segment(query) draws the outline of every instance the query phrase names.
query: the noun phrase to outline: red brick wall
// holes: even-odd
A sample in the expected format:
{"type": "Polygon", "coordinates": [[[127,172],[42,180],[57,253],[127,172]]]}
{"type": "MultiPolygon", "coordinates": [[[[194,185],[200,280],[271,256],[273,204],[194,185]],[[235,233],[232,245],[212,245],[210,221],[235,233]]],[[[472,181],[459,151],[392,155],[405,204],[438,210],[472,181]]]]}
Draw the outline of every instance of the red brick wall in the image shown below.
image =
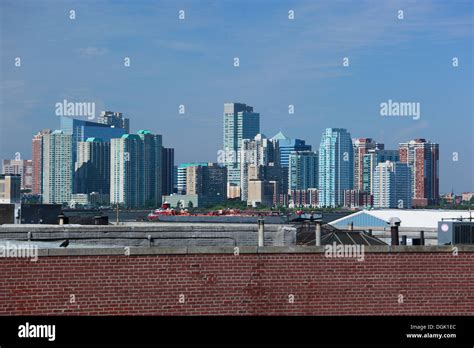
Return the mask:
{"type": "Polygon", "coordinates": [[[283,315],[385,315],[474,314],[474,253],[460,253],[455,257],[451,253],[406,252],[402,253],[366,253],[364,262],[347,259],[328,259],[321,253],[265,254],[201,254],[133,256],[88,256],[40,257],[37,263],[24,259],[0,259],[0,314],[42,315],[47,314],[81,315],[90,314],[118,314],[175,315],[180,314],[283,315]],[[179,303],[179,294],[184,294],[185,303],[179,303]],[[75,303],[69,304],[71,294],[75,295],[75,303]],[[289,294],[294,294],[294,303],[289,303],[289,294]],[[403,303],[399,303],[399,295],[403,295],[403,303]]]}

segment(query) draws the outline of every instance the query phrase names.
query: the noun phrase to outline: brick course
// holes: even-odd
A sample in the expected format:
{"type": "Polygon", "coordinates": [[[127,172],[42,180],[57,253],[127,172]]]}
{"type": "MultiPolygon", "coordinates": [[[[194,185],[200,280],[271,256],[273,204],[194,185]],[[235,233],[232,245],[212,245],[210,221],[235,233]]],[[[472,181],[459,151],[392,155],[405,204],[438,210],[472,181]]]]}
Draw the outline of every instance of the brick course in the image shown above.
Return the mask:
{"type": "Polygon", "coordinates": [[[321,253],[251,253],[235,256],[231,253],[215,254],[131,255],[52,256],[40,257],[37,262],[18,258],[0,259],[0,315],[474,315],[474,252],[460,252],[458,256],[444,252],[397,252],[365,253],[365,261],[359,262],[353,259],[328,259],[321,253]],[[75,303],[70,303],[70,295],[75,295],[75,303]],[[184,303],[179,302],[180,295],[184,295],[184,303]],[[294,295],[294,303],[290,303],[290,295],[294,295]],[[399,295],[403,295],[403,303],[399,303],[399,295]]]}

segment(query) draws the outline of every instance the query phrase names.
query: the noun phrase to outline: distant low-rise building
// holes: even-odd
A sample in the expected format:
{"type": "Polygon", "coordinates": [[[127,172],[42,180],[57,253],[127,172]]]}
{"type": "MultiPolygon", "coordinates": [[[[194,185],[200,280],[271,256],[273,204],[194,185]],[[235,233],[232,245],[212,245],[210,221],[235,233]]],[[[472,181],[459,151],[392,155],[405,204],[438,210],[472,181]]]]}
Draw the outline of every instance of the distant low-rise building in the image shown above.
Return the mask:
{"type": "Polygon", "coordinates": [[[464,192],[461,194],[462,200],[462,202],[468,203],[472,202],[474,196],[474,192],[464,192]]]}
{"type": "Polygon", "coordinates": [[[319,202],[318,199],[318,188],[309,188],[308,189],[296,190],[290,190],[290,202],[292,207],[307,207],[316,208],[319,202]]]}
{"type": "Polygon", "coordinates": [[[16,204],[21,203],[21,175],[17,174],[0,174],[0,204],[16,204]]]}
{"type": "Polygon", "coordinates": [[[264,180],[253,179],[249,179],[248,184],[248,195],[247,204],[255,207],[259,205],[272,206],[273,204],[273,197],[276,190],[275,185],[276,185],[275,181],[271,182],[264,180]]]}
{"type": "Polygon", "coordinates": [[[162,199],[164,203],[169,203],[172,208],[184,209],[200,207],[209,207],[221,203],[221,201],[216,199],[216,197],[212,197],[200,195],[192,194],[194,195],[187,195],[174,194],[170,195],[163,195],[162,199]]]}
{"type": "Polygon", "coordinates": [[[344,206],[350,208],[368,207],[372,207],[374,203],[373,199],[373,195],[367,192],[359,190],[345,190],[344,195],[344,206]]]}
{"type": "Polygon", "coordinates": [[[3,160],[2,174],[16,174],[20,175],[21,179],[21,190],[33,190],[33,164],[32,160],[24,160],[20,158],[19,153],[17,158],[13,159],[3,160]]]}

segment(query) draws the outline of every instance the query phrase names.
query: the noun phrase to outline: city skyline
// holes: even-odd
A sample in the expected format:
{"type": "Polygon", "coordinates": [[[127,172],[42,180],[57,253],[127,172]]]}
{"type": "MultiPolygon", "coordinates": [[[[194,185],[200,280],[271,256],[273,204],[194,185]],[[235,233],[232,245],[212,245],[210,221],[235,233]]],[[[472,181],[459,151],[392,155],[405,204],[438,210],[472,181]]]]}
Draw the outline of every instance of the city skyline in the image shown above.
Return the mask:
{"type": "MultiPolygon", "coordinates": [[[[342,191],[348,189],[358,189],[362,191],[368,191],[362,187],[356,187],[356,178],[358,174],[356,174],[356,169],[358,166],[355,161],[356,154],[360,152],[361,147],[361,143],[366,142],[372,146],[366,147],[369,152],[365,151],[363,157],[374,156],[374,153],[380,153],[382,161],[377,163],[384,163],[383,157],[387,157],[387,161],[396,162],[400,161],[399,151],[407,151],[404,149],[408,144],[417,145],[423,145],[425,142],[430,149],[433,145],[436,150],[436,160],[439,152],[439,144],[433,144],[428,140],[417,138],[403,143],[399,143],[397,148],[393,150],[389,150],[385,149],[385,144],[370,138],[355,138],[351,136],[350,131],[343,128],[326,128],[321,137],[321,141],[317,151],[315,152],[316,156],[319,156],[322,149],[329,144],[336,144],[332,140],[328,143],[325,139],[329,133],[332,137],[332,132],[342,132],[346,134],[345,145],[345,150],[337,150],[340,154],[340,156],[344,155],[350,158],[340,159],[343,163],[347,162],[352,171],[343,182],[348,186],[340,191],[332,189],[329,190],[330,194],[335,194],[340,198],[336,198],[337,204],[335,205],[341,204],[344,200],[342,191]],[[391,157],[396,156],[396,159],[391,157]],[[327,145],[323,147],[323,144],[327,145]]],[[[38,134],[33,137],[33,151],[35,151],[35,140],[38,135],[44,132],[53,132],[54,134],[66,132],[72,132],[69,134],[76,134],[71,137],[72,144],[76,143],[73,139],[77,139],[77,145],[71,147],[71,156],[76,158],[76,151],[79,151],[79,144],[83,145],[91,141],[102,141],[102,139],[88,136],[88,134],[92,131],[87,129],[92,129],[93,134],[98,134],[97,133],[106,137],[111,137],[107,141],[111,141],[113,139],[117,139],[124,138],[124,136],[135,136],[132,132],[121,135],[124,131],[120,127],[114,128],[116,126],[110,125],[107,126],[102,130],[96,126],[101,124],[93,121],[86,121],[65,117],[61,117],[61,120],[59,129],[44,129],[38,132],[38,134]],[[112,133],[107,133],[107,130],[112,133]],[[75,148],[75,152],[73,148],[75,148]],[[106,128],[111,127],[113,128],[106,128]]],[[[241,174],[240,168],[243,159],[240,159],[241,155],[241,150],[245,153],[249,151],[248,150],[240,149],[240,145],[238,150],[234,150],[227,148],[227,151],[218,150],[216,159],[208,162],[203,162],[195,161],[191,163],[208,163],[215,162],[221,166],[227,166],[234,163],[239,164],[239,178],[241,174]]],[[[272,138],[267,138],[260,130],[255,137],[242,137],[241,141],[243,146],[244,145],[249,142],[253,142],[258,139],[261,140],[274,142],[283,141],[285,143],[289,141],[296,141],[285,136],[281,131],[272,138]]],[[[440,179],[438,183],[431,183],[432,180],[439,175],[439,165],[435,163],[432,163],[430,158],[428,158],[428,162],[424,165],[429,167],[428,171],[434,170],[434,175],[433,179],[429,178],[429,185],[434,185],[434,191],[438,189],[439,182],[443,182],[440,179]]],[[[257,115],[257,125],[259,122],[260,114],[253,112],[253,107],[242,103],[226,103],[224,106],[224,125],[226,124],[228,115],[225,111],[230,105],[239,105],[239,107],[249,108],[252,112],[248,115],[257,115]]],[[[424,193],[431,197],[434,193],[434,197],[438,197],[439,193],[438,191],[432,193],[429,186],[423,190],[429,190],[425,192],[421,191],[417,194],[424,198],[424,193]]],[[[419,171],[416,166],[416,161],[414,161],[413,155],[404,154],[405,159],[401,161],[411,161],[414,171],[419,171]]],[[[72,170],[77,173],[78,169],[78,164],[77,160],[71,160],[72,166],[72,170]]],[[[371,183],[365,181],[371,181],[370,176],[361,178],[361,182],[364,186],[371,183]]],[[[361,169],[366,167],[371,168],[370,171],[374,170],[372,163],[364,163],[361,169]]],[[[312,152],[310,151],[292,150],[297,152],[290,152],[295,154],[307,152],[312,152]]],[[[248,121],[244,121],[245,117],[243,117],[239,120],[243,124],[249,124],[248,121]]],[[[21,158],[21,154],[17,153],[15,155],[18,159],[25,160],[27,159],[21,158]]],[[[226,127],[224,126],[224,142],[226,142],[226,127]]],[[[145,132],[150,133],[148,130],[139,130],[138,134],[145,132]]],[[[424,176],[423,171],[423,166],[420,166],[421,171],[419,175],[424,176]]],[[[247,158],[244,162],[250,164],[253,162],[247,158]]],[[[4,159],[4,162],[15,161],[14,159],[4,159]]],[[[322,170],[321,172],[333,176],[326,170],[322,170]]],[[[253,133],[259,130],[251,128],[253,133]]],[[[296,139],[296,140],[304,142],[306,141],[302,139],[296,139]]],[[[323,183],[325,182],[325,178],[321,178],[323,183]]],[[[177,166],[178,167],[183,164],[186,165],[186,163],[182,163],[177,166]]],[[[74,186],[78,183],[74,180],[74,186]]],[[[239,180],[238,186],[242,183],[239,180]]],[[[75,187],[71,192],[76,191],[75,187]]],[[[114,113],[122,115],[120,114],[122,113],[116,112],[114,113]]],[[[163,137],[162,133],[158,136],[163,137]]],[[[163,145],[162,150],[166,149],[163,145]]],[[[373,161],[368,158],[369,162],[373,161]]],[[[340,145],[336,145],[338,149],[340,145]]],[[[280,157],[280,149],[278,152],[280,157]]],[[[318,165],[321,166],[321,161],[318,165]]],[[[103,110],[101,114],[105,113],[103,110]]],[[[33,166],[35,162],[33,159],[33,166]]],[[[321,182],[317,184],[320,186],[321,182]]],[[[337,154],[335,158],[338,158],[337,154]]],[[[358,175],[362,175],[362,172],[358,175]]],[[[128,128],[128,121],[127,126],[128,128]]]]}
{"type": "MultiPolygon", "coordinates": [[[[288,145],[297,143],[280,132],[271,139],[259,132],[260,115],[254,111],[252,106],[240,103],[225,103],[223,117],[223,136],[225,156],[220,155],[216,163],[204,163],[214,168],[217,175],[202,175],[209,170],[190,163],[177,166],[176,196],[164,194],[163,188],[172,180],[174,170],[169,163],[175,159],[170,157],[163,162],[167,149],[162,146],[162,135],[153,135],[149,130],[141,130],[134,134],[124,133],[130,122],[119,112],[100,112],[111,116],[99,123],[61,118],[61,130],[43,130],[32,138],[34,156],[32,160],[4,160],[3,173],[25,173],[29,161],[34,182],[42,179],[40,196],[43,202],[74,205],[108,203],[136,207],[155,205],[171,200],[180,204],[190,198],[189,205],[207,204],[229,198],[238,198],[248,205],[279,206],[293,205],[295,199],[301,202],[309,199],[320,207],[353,207],[364,206],[409,208],[414,207],[439,205],[439,145],[419,138],[399,145],[399,150],[386,150],[384,144],[369,138],[353,138],[345,128],[327,128],[322,135],[318,152],[302,151],[295,148],[289,154],[289,167],[282,166],[280,160],[289,150],[288,145]],[[234,169],[237,164],[239,179],[234,184],[229,168],[234,169]],[[14,163],[14,167],[4,169],[14,163]],[[284,146],[280,149],[280,140],[284,146]],[[358,188],[353,182],[359,182],[358,188]],[[183,184],[187,187],[183,193],[183,184]]],[[[22,184],[28,176],[22,175],[22,184]]]]}
{"type": "Polygon", "coordinates": [[[439,2],[381,4],[369,2],[341,4],[301,2],[283,2],[269,7],[262,1],[217,3],[204,7],[189,2],[152,4],[138,1],[132,4],[100,2],[93,5],[69,2],[53,6],[26,1],[20,3],[5,1],[0,6],[10,14],[3,19],[2,66],[2,86],[0,159],[12,158],[19,151],[24,159],[31,158],[31,137],[43,128],[60,129],[54,105],[65,100],[96,103],[96,119],[102,109],[118,111],[131,120],[131,134],[143,128],[163,136],[164,146],[175,148],[175,163],[197,161],[214,162],[222,145],[222,105],[226,102],[242,102],[253,106],[261,116],[260,132],[271,136],[281,131],[291,138],[303,139],[316,150],[322,132],[329,127],[346,128],[353,138],[372,138],[390,149],[398,149],[398,144],[421,137],[440,145],[440,193],[472,191],[473,152],[472,139],[473,92],[472,67],[472,3],[460,1],[450,5],[439,2]],[[420,118],[380,116],[380,104],[388,101],[421,103],[420,118]],[[43,17],[58,18],[59,31],[53,31],[42,21],[43,17]],[[123,9],[134,11],[136,18],[121,15],[123,9]],[[237,16],[242,25],[234,26],[230,18],[237,16]],[[69,19],[70,9],[76,10],[76,20],[69,19]],[[123,67],[124,57],[130,57],[130,67],[123,67]],[[399,9],[404,9],[404,20],[397,19],[399,9]],[[180,20],[177,13],[185,9],[185,19],[180,20]],[[452,57],[459,58],[459,66],[453,67],[452,57]],[[295,14],[294,20],[287,19],[290,8],[295,14]],[[21,67],[14,66],[16,57],[21,57],[21,67]],[[240,67],[234,67],[234,57],[240,58],[240,67]],[[35,35],[30,36],[25,27],[34,29],[35,35]],[[185,106],[185,114],[179,114],[179,105],[185,106]],[[344,57],[349,58],[349,66],[343,67],[344,57]],[[289,114],[289,105],[294,105],[294,114],[289,114]],[[192,142],[198,134],[204,141],[192,142]],[[15,23],[21,21],[24,25],[21,30],[15,23]],[[216,24],[223,30],[215,32],[216,24]]]}

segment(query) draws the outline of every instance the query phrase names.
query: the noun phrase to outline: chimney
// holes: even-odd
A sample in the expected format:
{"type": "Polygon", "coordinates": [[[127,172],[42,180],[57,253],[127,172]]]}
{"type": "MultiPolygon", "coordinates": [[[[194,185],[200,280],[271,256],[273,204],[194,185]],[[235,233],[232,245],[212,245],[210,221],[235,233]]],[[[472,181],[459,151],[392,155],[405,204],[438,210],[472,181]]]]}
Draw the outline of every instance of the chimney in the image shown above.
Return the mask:
{"type": "Polygon", "coordinates": [[[258,221],[258,247],[263,247],[264,245],[264,219],[259,218],[258,221]]]}
{"type": "Polygon", "coordinates": [[[321,246],[321,222],[317,221],[315,225],[315,245],[317,246],[321,246]]]}
{"type": "Polygon", "coordinates": [[[391,217],[393,218],[390,218],[389,222],[391,229],[391,245],[399,245],[399,227],[401,223],[401,221],[400,219],[396,217],[391,217]]]}

